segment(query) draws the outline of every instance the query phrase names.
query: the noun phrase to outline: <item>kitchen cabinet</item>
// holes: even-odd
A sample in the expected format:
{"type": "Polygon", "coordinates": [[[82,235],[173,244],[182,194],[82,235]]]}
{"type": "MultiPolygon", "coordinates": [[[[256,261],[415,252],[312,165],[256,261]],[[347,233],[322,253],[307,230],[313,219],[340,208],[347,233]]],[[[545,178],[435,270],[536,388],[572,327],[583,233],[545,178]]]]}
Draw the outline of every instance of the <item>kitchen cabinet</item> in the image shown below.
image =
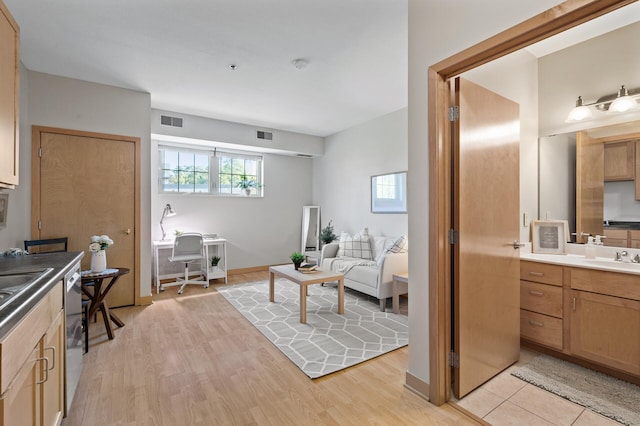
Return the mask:
{"type": "Polygon", "coordinates": [[[7,188],[14,188],[18,183],[19,141],[18,135],[19,97],[19,27],[2,1],[0,0],[0,187],[7,188]]]}
{"type": "Polygon", "coordinates": [[[604,235],[605,237],[602,241],[605,246],[620,247],[629,247],[629,231],[625,229],[620,229],[604,228],[604,235]]]}
{"type": "Polygon", "coordinates": [[[61,424],[64,411],[64,334],[63,285],[61,280],[0,342],[0,426],[21,425],[51,426],[61,424]]]}
{"type": "Polygon", "coordinates": [[[636,146],[635,147],[635,175],[639,178],[635,179],[634,183],[635,187],[635,198],[636,200],[640,200],[640,140],[639,140],[635,142],[636,146]]]}
{"type": "Polygon", "coordinates": [[[632,248],[640,248],[640,231],[636,230],[631,230],[630,232],[629,230],[630,238],[630,243],[629,247],[632,248]]]}
{"type": "Polygon", "coordinates": [[[559,350],[563,350],[563,267],[533,262],[520,261],[520,326],[521,338],[531,341],[559,350]]]}
{"type": "Polygon", "coordinates": [[[621,142],[606,142],[604,148],[604,181],[615,181],[634,180],[635,176],[635,141],[623,141],[621,142]]]}

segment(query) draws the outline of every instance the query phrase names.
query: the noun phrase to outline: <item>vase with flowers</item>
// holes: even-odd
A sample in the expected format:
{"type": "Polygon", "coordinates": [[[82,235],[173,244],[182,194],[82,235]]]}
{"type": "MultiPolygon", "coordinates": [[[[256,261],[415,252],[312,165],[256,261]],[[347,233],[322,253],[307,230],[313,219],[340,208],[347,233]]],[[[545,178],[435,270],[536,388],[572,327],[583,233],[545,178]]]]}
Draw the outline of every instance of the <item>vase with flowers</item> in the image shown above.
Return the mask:
{"type": "Polygon", "coordinates": [[[106,235],[96,236],[95,235],[91,237],[91,241],[89,245],[89,249],[92,254],[91,261],[91,271],[95,273],[99,273],[103,272],[106,268],[107,261],[106,260],[106,248],[107,248],[114,244],[113,240],[106,235]]]}

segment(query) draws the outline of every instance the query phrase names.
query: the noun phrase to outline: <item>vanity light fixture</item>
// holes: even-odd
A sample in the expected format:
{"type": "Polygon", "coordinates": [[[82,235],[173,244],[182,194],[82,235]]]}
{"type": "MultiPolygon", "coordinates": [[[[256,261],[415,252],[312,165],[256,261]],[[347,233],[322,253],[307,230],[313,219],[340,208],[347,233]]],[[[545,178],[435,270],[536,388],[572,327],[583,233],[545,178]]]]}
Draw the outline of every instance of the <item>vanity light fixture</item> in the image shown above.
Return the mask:
{"type": "Polygon", "coordinates": [[[622,113],[634,108],[638,107],[638,103],[637,99],[640,98],[640,89],[635,89],[627,90],[623,84],[620,89],[616,94],[606,95],[599,98],[596,102],[585,104],[581,96],[579,96],[576,102],[576,106],[571,110],[565,121],[568,123],[581,121],[589,119],[593,117],[593,110],[611,113],[622,113]]]}
{"type": "Polygon", "coordinates": [[[172,209],[171,205],[167,203],[163,211],[160,222],[160,226],[162,231],[162,240],[164,241],[166,237],[166,233],[163,227],[163,222],[166,216],[167,217],[175,216],[176,212],[172,209]]]}
{"type": "Polygon", "coordinates": [[[629,94],[627,90],[623,84],[618,93],[618,97],[613,101],[609,107],[609,112],[625,112],[637,105],[635,101],[629,94]]]}

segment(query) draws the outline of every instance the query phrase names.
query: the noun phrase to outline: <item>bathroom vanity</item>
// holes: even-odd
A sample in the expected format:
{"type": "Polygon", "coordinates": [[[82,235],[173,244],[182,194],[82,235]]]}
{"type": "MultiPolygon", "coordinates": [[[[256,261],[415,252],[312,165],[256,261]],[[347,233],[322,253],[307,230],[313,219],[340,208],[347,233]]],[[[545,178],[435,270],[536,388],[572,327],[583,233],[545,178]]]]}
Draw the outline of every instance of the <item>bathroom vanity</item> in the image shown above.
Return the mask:
{"type": "Polygon", "coordinates": [[[640,384],[640,264],[628,262],[615,262],[612,257],[588,259],[580,255],[550,255],[523,253],[521,257],[520,287],[521,295],[521,340],[523,345],[567,359],[594,369],[640,384]]]}

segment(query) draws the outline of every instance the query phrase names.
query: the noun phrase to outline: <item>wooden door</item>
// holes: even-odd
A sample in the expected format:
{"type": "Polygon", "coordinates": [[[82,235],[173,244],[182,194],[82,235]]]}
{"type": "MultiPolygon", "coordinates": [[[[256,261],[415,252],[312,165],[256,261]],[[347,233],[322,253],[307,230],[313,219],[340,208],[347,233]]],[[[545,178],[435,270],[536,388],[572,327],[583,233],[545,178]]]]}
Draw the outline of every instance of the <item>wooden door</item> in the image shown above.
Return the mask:
{"type": "Polygon", "coordinates": [[[603,235],[604,231],[603,224],[604,210],[604,144],[600,141],[591,137],[586,132],[577,132],[576,137],[576,224],[577,242],[586,242],[586,238],[581,239],[581,234],[603,235]]]}
{"type": "Polygon", "coordinates": [[[68,251],[85,251],[81,269],[90,269],[90,254],[88,247],[91,235],[108,235],[115,243],[106,250],[107,267],[127,267],[132,272],[121,277],[106,299],[110,307],[135,305],[137,287],[135,230],[138,219],[136,194],[139,182],[136,170],[138,148],[136,139],[50,129],[33,128],[34,169],[32,230],[33,238],[51,238],[68,236],[68,251]],[[37,158],[38,149],[42,151],[37,158]]]}
{"type": "Polygon", "coordinates": [[[458,357],[458,366],[453,372],[455,394],[459,399],[519,359],[520,344],[519,291],[519,250],[514,249],[514,240],[519,240],[519,139],[520,135],[519,105],[466,80],[456,78],[455,102],[459,107],[459,117],[454,126],[454,227],[458,232],[458,243],[454,245],[453,325],[454,335],[454,351],[458,357]]]}

